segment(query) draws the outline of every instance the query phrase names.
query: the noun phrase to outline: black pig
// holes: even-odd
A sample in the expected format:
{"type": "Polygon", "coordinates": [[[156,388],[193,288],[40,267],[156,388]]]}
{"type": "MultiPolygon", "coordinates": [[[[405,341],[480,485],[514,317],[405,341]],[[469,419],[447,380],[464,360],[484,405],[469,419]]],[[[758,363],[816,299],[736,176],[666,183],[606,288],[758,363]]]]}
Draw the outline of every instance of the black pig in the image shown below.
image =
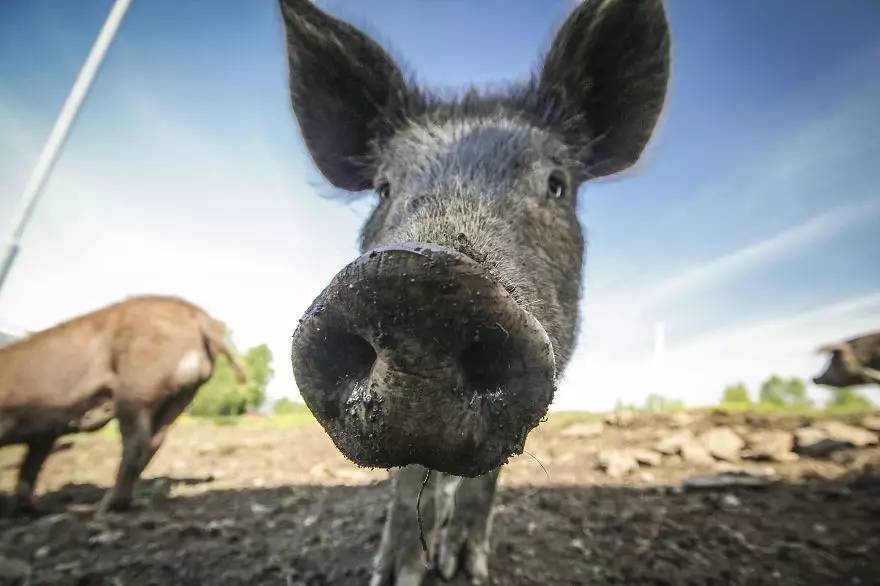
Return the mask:
{"type": "Polygon", "coordinates": [[[424,514],[435,523],[430,552],[439,573],[447,579],[462,571],[476,584],[487,580],[488,527],[498,470],[511,454],[521,453],[527,434],[545,414],[559,376],[572,354],[577,324],[584,242],[576,211],[578,188],[587,180],[623,170],[636,162],[650,137],[664,102],[669,68],[669,31],[660,0],[591,0],[581,3],[560,29],[538,73],[522,85],[492,96],[473,90],[456,100],[443,100],[409,82],[399,67],[378,44],[351,26],[325,14],[307,0],[279,0],[286,29],[293,108],[308,150],[322,174],[336,187],[351,191],[375,190],[379,201],[362,231],[362,256],[340,271],[304,315],[293,337],[293,369],[302,397],[338,447],[349,458],[364,466],[403,467],[394,476],[395,493],[371,583],[419,584],[426,573],[417,539],[414,500],[428,469],[436,470],[433,486],[443,497],[424,514]]]}
{"type": "Polygon", "coordinates": [[[866,384],[880,384],[880,331],[861,336],[842,342],[826,346],[819,349],[820,353],[831,353],[831,359],[825,371],[813,379],[816,384],[838,387],[854,386],[866,384]]]}

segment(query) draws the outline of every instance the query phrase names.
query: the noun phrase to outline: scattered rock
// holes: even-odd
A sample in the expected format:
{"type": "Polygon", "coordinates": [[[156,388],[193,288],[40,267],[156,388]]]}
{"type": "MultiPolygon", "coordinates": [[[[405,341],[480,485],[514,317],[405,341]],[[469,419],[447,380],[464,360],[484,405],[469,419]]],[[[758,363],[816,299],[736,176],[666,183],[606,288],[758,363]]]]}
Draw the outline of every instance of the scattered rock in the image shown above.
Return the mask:
{"type": "Polygon", "coordinates": [[[34,523],[39,526],[50,527],[63,522],[69,521],[73,521],[76,519],[74,515],[70,513],[65,512],[63,513],[57,513],[51,514],[38,518],[34,523]]]}
{"type": "Polygon", "coordinates": [[[682,467],[683,463],[683,459],[680,455],[674,454],[676,455],[666,456],[664,459],[664,465],[671,468],[678,468],[682,467]]]}
{"type": "Polygon", "coordinates": [[[846,450],[852,447],[850,443],[830,438],[824,438],[816,442],[799,448],[798,452],[803,455],[815,458],[826,458],[842,450],[846,450]]]}
{"type": "Polygon", "coordinates": [[[662,455],[655,451],[647,449],[634,449],[631,453],[638,463],[643,465],[656,467],[662,464],[662,455]]]}
{"type": "Polygon", "coordinates": [[[71,503],[67,508],[70,513],[77,515],[90,514],[94,512],[94,505],[86,503],[71,503]]]}
{"type": "Polygon", "coordinates": [[[88,540],[88,545],[110,545],[120,540],[124,535],[123,531],[119,530],[107,530],[92,536],[88,540]]]}
{"type": "Polygon", "coordinates": [[[864,417],[861,421],[862,427],[875,432],[880,432],[880,415],[872,415],[864,417]]]}
{"type": "Polygon", "coordinates": [[[727,493],[722,496],[721,501],[722,506],[729,508],[736,508],[741,506],[741,502],[739,498],[735,495],[731,493],[727,493]]]}
{"type": "Polygon", "coordinates": [[[740,460],[740,453],[745,443],[730,427],[715,427],[701,434],[698,439],[704,448],[713,456],[719,459],[733,462],[740,460]]]}
{"type": "Polygon", "coordinates": [[[70,573],[79,570],[82,566],[82,562],[78,560],[72,560],[74,561],[60,563],[55,565],[54,568],[55,571],[61,573],[70,573]]]}
{"type": "Polygon", "coordinates": [[[717,461],[713,467],[716,473],[738,473],[743,470],[742,466],[732,463],[724,461],[717,461]]]}
{"type": "Polygon", "coordinates": [[[574,538],[569,542],[569,546],[573,549],[579,552],[584,555],[589,556],[590,550],[587,548],[582,540],[578,538],[574,538]]]}
{"type": "Polygon", "coordinates": [[[683,460],[692,464],[702,466],[708,466],[714,464],[714,460],[709,451],[700,444],[693,440],[691,443],[684,444],[681,448],[681,455],[683,460]]]}
{"type": "Polygon", "coordinates": [[[797,453],[812,457],[824,457],[837,450],[849,447],[846,443],[831,440],[825,432],[817,427],[810,426],[795,430],[794,435],[796,442],[797,453]]]}
{"type": "Polygon", "coordinates": [[[235,519],[229,518],[224,518],[222,519],[216,519],[209,522],[205,527],[208,532],[220,532],[224,529],[235,527],[236,523],[235,519]]]}
{"type": "Polygon", "coordinates": [[[0,583],[16,583],[20,581],[26,581],[30,574],[31,570],[31,566],[27,563],[21,560],[7,557],[0,555],[0,583]]]}
{"type": "Polygon", "coordinates": [[[332,475],[329,467],[326,462],[319,462],[310,468],[308,473],[310,477],[319,478],[324,478],[332,475]]]}
{"type": "Polygon", "coordinates": [[[756,432],[747,436],[748,449],[741,452],[744,458],[759,460],[768,460],[780,462],[787,462],[797,460],[799,456],[793,452],[794,444],[794,434],[784,431],[775,431],[769,430],[756,432]]]}
{"type": "Polygon", "coordinates": [[[878,440],[876,434],[861,428],[834,421],[825,421],[806,427],[798,429],[794,433],[796,440],[798,453],[815,458],[824,458],[837,451],[852,447],[862,447],[877,444],[878,440]]]}
{"type": "Polygon", "coordinates": [[[697,419],[695,414],[683,411],[671,413],[669,420],[670,427],[680,428],[689,426],[697,419]]]}
{"type": "Polygon", "coordinates": [[[684,488],[689,490],[700,489],[710,489],[734,487],[763,487],[779,481],[777,477],[758,475],[742,470],[734,472],[725,472],[717,474],[699,475],[692,476],[685,480],[683,484],[684,488]]]}
{"type": "Polygon", "coordinates": [[[609,477],[616,479],[622,478],[629,473],[638,469],[638,463],[636,459],[632,454],[622,450],[603,450],[598,455],[599,464],[609,477]]]}
{"type": "Polygon", "coordinates": [[[823,430],[833,439],[850,443],[853,447],[863,447],[878,444],[878,438],[876,434],[864,429],[837,421],[825,421],[817,425],[823,430]]]}
{"type": "Polygon", "coordinates": [[[732,426],[733,431],[739,435],[740,437],[744,437],[748,435],[751,429],[748,425],[744,424],[738,424],[732,426]]]}
{"type": "Polygon", "coordinates": [[[344,485],[346,483],[355,485],[367,483],[371,478],[369,473],[362,469],[353,469],[343,468],[334,472],[333,475],[341,480],[344,485]]]}
{"type": "MultiPolygon", "coordinates": [[[[575,459],[578,456],[573,452],[569,451],[560,455],[556,457],[548,458],[548,462],[561,465],[569,462],[575,459]]],[[[595,450],[592,451],[588,449],[583,450],[586,454],[595,453],[595,450]]]]}
{"type": "Polygon", "coordinates": [[[569,426],[560,433],[560,436],[580,438],[587,438],[599,436],[603,432],[605,424],[601,421],[590,421],[569,426]]]}
{"type": "Polygon", "coordinates": [[[609,425],[622,427],[626,427],[632,424],[635,419],[635,414],[629,410],[620,410],[607,414],[604,419],[604,422],[609,425]]]}
{"type": "Polygon", "coordinates": [[[839,452],[832,455],[831,459],[852,471],[868,474],[880,479],[880,449],[876,448],[860,450],[848,450],[839,452]]]}
{"type": "Polygon", "coordinates": [[[683,445],[694,442],[694,438],[693,433],[689,430],[686,429],[674,432],[660,439],[654,446],[654,450],[663,454],[671,455],[680,453],[683,445]]]}
{"type": "Polygon", "coordinates": [[[302,524],[303,526],[304,527],[309,527],[317,522],[318,518],[318,515],[314,514],[312,514],[305,518],[302,524]]]}
{"type": "Polygon", "coordinates": [[[743,474],[770,477],[776,477],[776,469],[772,466],[750,467],[748,468],[728,462],[722,461],[716,462],[715,469],[716,473],[722,473],[743,474]]]}
{"type": "Polygon", "coordinates": [[[92,519],[85,522],[85,527],[92,533],[98,533],[110,530],[109,529],[109,525],[102,521],[97,519],[92,519]]]}
{"type": "Polygon", "coordinates": [[[255,515],[265,515],[270,513],[274,510],[272,507],[264,505],[260,503],[255,502],[250,504],[250,508],[251,512],[255,515]]]}

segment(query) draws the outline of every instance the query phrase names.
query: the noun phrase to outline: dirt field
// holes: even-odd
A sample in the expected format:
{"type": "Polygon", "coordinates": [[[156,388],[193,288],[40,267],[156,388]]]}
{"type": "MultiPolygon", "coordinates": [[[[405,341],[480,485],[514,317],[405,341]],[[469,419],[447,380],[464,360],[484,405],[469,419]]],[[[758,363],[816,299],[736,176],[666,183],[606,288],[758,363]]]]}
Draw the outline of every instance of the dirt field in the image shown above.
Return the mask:
{"type": "MultiPolygon", "coordinates": [[[[804,418],[703,414],[583,423],[560,415],[531,434],[526,455],[515,458],[502,474],[492,545],[491,567],[493,584],[880,584],[880,449],[876,445],[838,450],[824,458],[792,457],[783,462],[742,460],[732,462],[656,454],[637,469],[603,470],[599,464],[622,448],[651,447],[686,428],[696,433],[722,425],[744,436],[760,429],[792,430],[808,423],[804,418]],[[746,470],[762,486],[682,487],[692,475],[746,470]]],[[[366,584],[371,556],[379,540],[387,498],[386,472],[358,469],[343,459],[315,423],[281,426],[255,420],[229,427],[188,421],[179,423],[139,484],[136,510],[97,521],[91,515],[104,489],[111,483],[120,451],[117,437],[107,432],[68,438],[50,459],[39,481],[38,518],[0,518],[0,580],[8,583],[141,585],[196,584],[366,584]]],[[[21,449],[0,448],[0,491],[11,492],[21,449]]]]}

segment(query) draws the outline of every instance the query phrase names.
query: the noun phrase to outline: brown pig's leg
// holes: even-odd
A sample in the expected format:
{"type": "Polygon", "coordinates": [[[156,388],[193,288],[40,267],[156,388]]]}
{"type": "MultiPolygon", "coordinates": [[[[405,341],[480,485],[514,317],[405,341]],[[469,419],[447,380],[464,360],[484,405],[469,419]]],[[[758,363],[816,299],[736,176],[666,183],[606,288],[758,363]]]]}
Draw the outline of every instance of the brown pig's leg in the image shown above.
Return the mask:
{"type": "Polygon", "coordinates": [[[55,436],[43,436],[29,442],[27,453],[21,465],[16,490],[16,506],[19,511],[26,512],[34,511],[33,498],[36,481],[39,473],[44,463],[51,451],[56,438],[55,436]]]}
{"type": "Polygon", "coordinates": [[[112,510],[120,510],[128,508],[131,502],[134,485],[149,461],[154,451],[152,445],[151,413],[146,409],[140,409],[132,413],[120,412],[119,418],[123,444],[123,453],[115,485],[105,496],[100,505],[98,511],[99,515],[112,510]]]}

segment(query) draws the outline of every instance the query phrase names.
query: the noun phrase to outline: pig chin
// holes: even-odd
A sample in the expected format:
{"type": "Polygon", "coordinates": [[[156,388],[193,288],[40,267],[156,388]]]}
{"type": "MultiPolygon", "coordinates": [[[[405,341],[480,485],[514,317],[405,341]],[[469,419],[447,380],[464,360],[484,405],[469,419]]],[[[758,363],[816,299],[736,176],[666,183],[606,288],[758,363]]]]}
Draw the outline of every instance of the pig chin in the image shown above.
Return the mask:
{"type": "Polygon", "coordinates": [[[341,271],[313,303],[300,322],[293,337],[293,368],[301,395],[340,450],[352,461],[364,466],[393,467],[416,463],[432,469],[461,476],[478,476],[504,463],[511,454],[521,453],[527,433],[542,419],[555,391],[556,369],[552,345],[546,331],[480,263],[452,248],[417,242],[381,246],[361,256],[341,271]]]}

